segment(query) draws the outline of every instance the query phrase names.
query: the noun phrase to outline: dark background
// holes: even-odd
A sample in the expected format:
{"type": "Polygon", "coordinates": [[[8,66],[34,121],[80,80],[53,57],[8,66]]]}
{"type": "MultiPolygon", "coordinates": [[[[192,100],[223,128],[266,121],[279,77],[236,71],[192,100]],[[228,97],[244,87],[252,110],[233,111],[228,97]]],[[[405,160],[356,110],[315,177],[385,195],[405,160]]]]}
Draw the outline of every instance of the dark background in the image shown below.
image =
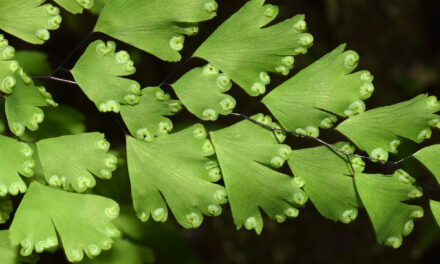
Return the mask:
{"type": "MultiPolygon", "coordinates": [[[[419,203],[425,207],[425,217],[416,223],[414,232],[405,239],[402,247],[396,250],[377,244],[373,228],[365,212],[361,211],[357,220],[349,225],[334,223],[321,217],[309,201],[298,218],[279,225],[265,218],[265,226],[260,236],[245,230],[236,231],[227,206],[221,218],[205,218],[201,229],[186,231],[170,222],[167,226],[148,225],[153,230],[145,243],[155,249],[158,262],[165,263],[325,263],[440,263],[440,233],[427,206],[427,197],[440,199],[437,184],[425,169],[411,159],[404,167],[413,174],[424,188],[425,196],[419,203]],[[173,235],[167,236],[161,235],[164,228],[173,235]]],[[[440,1],[424,0],[271,0],[266,2],[278,5],[280,9],[279,21],[300,13],[305,13],[309,31],[314,37],[314,47],[305,55],[295,57],[295,67],[291,75],[316,60],[342,43],[347,43],[347,48],[357,51],[361,58],[358,69],[369,69],[374,75],[375,94],[367,103],[368,108],[396,103],[426,92],[440,97],[440,1]]],[[[45,83],[57,102],[73,106],[85,114],[88,131],[103,131],[114,146],[124,146],[124,129],[115,121],[116,115],[99,113],[78,87],[59,83],[45,83]]],[[[93,28],[97,16],[89,14],[74,16],[62,11],[63,22],[60,30],[53,32],[47,44],[35,48],[46,52],[53,67],[57,66],[93,28]]],[[[178,63],[167,63],[117,41],[119,49],[128,49],[135,60],[137,71],[135,77],[144,87],[157,85],[171,72],[178,67],[178,63]]],[[[200,34],[194,37],[187,38],[182,58],[188,58],[210,33],[229,16],[244,4],[245,0],[219,1],[218,16],[213,20],[200,24],[200,34]]],[[[258,102],[259,98],[250,98],[237,87],[231,91],[238,102],[236,111],[250,114],[262,111],[269,113],[258,102]]],[[[177,128],[198,121],[185,111],[173,119],[177,128]]],[[[421,147],[407,141],[394,160],[412,153],[421,147]]],[[[204,65],[203,61],[193,60],[169,79],[171,83],[193,66],[204,65]]],[[[53,255],[45,254],[40,263],[63,263],[63,253],[53,255]]],[[[8,35],[12,45],[18,49],[36,49],[8,35]]],[[[214,126],[219,127],[238,122],[238,118],[222,117],[214,126]]],[[[290,145],[298,148],[313,146],[310,142],[290,138],[290,145]]],[[[344,138],[333,131],[323,132],[324,138],[331,142],[344,138]]],[[[394,168],[381,167],[369,164],[369,171],[391,172],[394,168]]],[[[432,139],[425,144],[439,143],[440,132],[436,131],[432,139]]],[[[274,78],[269,88],[273,88],[287,78],[274,78]]],[[[81,49],[65,67],[71,68],[80,54],[81,49]]],[[[89,41],[99,38],[109,40],[107,36],[96,34],[89,41]]],[[[71,78],[67,73],[60,73],[60,77],[71,78]]]]}

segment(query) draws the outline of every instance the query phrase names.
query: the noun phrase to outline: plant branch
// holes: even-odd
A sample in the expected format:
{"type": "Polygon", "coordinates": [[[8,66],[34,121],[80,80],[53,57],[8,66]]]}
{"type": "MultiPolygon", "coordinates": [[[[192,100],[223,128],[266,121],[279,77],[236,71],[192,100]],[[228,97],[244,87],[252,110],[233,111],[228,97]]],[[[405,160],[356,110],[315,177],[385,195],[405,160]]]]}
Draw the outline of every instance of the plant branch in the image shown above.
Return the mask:
{"type": "Polygon", "coordinates": [[[78,84],[74,81],[64,79],[56,77],[50,76],[29,76],[33,79],[45,79],[52,80],[56,81],[70,84],[75,85],[77,85],[78,84]]]}
{"type": "MultiPolygon", "coordinates": [[[[343,150],[331,144],[326,142],[320,138],[307,135],[300,134],[296,132],[287,130],[280,128],[276,128],[263,123],[249,117],[243,114],[237,113],[230,113],[229,115],[237,116],[250,121],[261,126],[274,131],[279,131],[285,133],[291,134],[296,136],[309,139],[317,142],[327,147],[344,155],[348,158],[349,156],[356,157],[360,158],[364,160],[369,160],[375,162],[380,162],[384,164],[388,164],[394,166],[398,166],[402,162],[414,156],[414,154],[404,158],[396,162],[382,160],[366,156],[354,153],[350,153],[343,150]]],[[[350,166],[352,167],[351,161],[350,166]]],[[[353,168],[352,169],[354,172],[353,168]]]]}
{"type": "Polygon", "coordinates": [[[67,62],[76,52],[90,37],[94,32],[95,31],[91,31],[71,52],[70,53],[61,63],[51,74],[51,76],[55,75],[56,73],[62,69],[63,69],[64,64],[67,63],[67,62]]]}
{"type": "Polygon", "coordinates": [[[179,64],[171,73],[167,75],[163,81],[158,85],[158,87],[162,87],[163,85],[167,84],[168,80],[172,77],[185,65],[195,57],[193,57],[191,56],[179,64]]]}

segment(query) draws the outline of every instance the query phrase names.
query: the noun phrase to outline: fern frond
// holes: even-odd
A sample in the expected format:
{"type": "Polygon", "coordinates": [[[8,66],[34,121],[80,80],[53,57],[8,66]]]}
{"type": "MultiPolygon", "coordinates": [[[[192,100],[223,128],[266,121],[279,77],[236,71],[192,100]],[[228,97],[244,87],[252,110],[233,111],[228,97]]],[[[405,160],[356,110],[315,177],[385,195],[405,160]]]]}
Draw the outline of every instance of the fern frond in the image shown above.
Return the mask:
{"type": "Polygon", "coordinates": [[[118,237],[120,234],[119,230],[110,222],[118,216],[119,210],[118,204],[111,200],[106,198],[94,195],[77,194],[54,189],[43,185],[34,181],[30,186],[28,191],[20,204],[10,228],[10,237],[13,245],[21,245],[20,255],[29,256],[34,250],[38,253],[57,247],[60,243],[56,234],[58,234],[62,244],[68,260],[72,262],[82,261],[85,252],[90,259],[100,254],[102,250],[106,250],[110,249],[113,242],[113,237],[118,237]]]}
{"type": "Polygon", "coordinates": [[[173,129],[173,124],[170,119],[169,119],[164,116],[170,116],[175,114],[181,110],[181,103],[177,100],[171,100],[170,95],[166,93],[159,87],[148,87],[143,89],[142,90],[142,95],[138,104],[134,106],[128,105],[122,105],[120,112],[123,119],[129,131],[135,137],[147,141],[152,141],[157,136],[167,135],[173,129]]]}
{"type": "Polygon", "coordinates": [[[45,109],[44,121],[39,125],[39,129],[35,131],[27,131],[19,138],[25,141],[35,142],[42,139],[58,137],[60,136],[77,134],[84,133],[86,129],[84,121],[85,121],[84,115],[75,109],[69,106],[61,105],[55,108],[49,108],[45,109]]]}
{"type": "Polygon", "coordinates": [[[17,264],[18,260],[17,247],[12,245],[9,236],[9,230],[0,230],[0,263],[5,264],[17,264]]]}
{"type": "Polygon", "coordinates": [[[430,207],[434,217],[439,227],[440,227],[440,202],[438,201],[430,200],[430,207]]]}
{"type": "Polygon", "coordinates": [[[389,152],[396,153],[397,149],[401,142],[400,138],[406,138],[418,143],[430,138],[432,133],[430,126],[440,128],[440,116],[433,113],[440,111],[440,104],[435,96],[430,96],[423,94],[409,100],[396,104],[373,109],[349,118],[336,127],[337,130],[346,136],[362,150],[366,151],[372,158],[380,160],[388,160],[389,152]]]}
{"type": "Polygon", "coordinates": [[[94,4],[92,8],[89,11],[93,14],[99,15],[103,9],[106,4],[109,0],[94,0],[94,4]]]}
{"type": "Polygon", "coordinates": [[[0,60],[0,92],[6,94],[11,94],[13,90],[13,89],[16,85],[16,79],[15,72],[18,70],[19,66],[17,61],[13,60],[3,60],[5,61],[0,60]]]}
{"type": "Polygon", "coordinates": [[[194,68],[183,76],[175,83],[172,86],[178,97],[189,111],[201,119],[215,121],[218,117],[219,114],[224,115],[231,113],[237,103],[232,96],[223,93],[226,92],[232,87],[232,83],[228,75],[220,72],[217,68],[209,64],[203,67],[194,68]]]}
{"type": "Polygon", "coordinates": [[[423,164],[426,168],[430,170],[437,180],[437,181],[440,185],[440,144],[436,144],[438,145],[432,145],[424,148],[415,153],[413,156],[423,164]]]}
{"type": "Polygon", "coordinates": [[[361,71],[349,74],[356,68],[359,58],[356,52],[349,50],[344,52],[345,44],[343,44],[314,63],[301,71],[265,96],[262,101],[269,109],[282,126],[288,130],[307,135],[316,137],[320,134],[318,127],[325,128],[331,128],[337,120],[337,115],[342,116],[351,116],[359,113],[365,111],[365,105],[362,100],[368,98],[372,93],[374,89],[372,84],[373,76],[367,71],[361,71]]]}
{"type": "Polygon", "coordinates": [[[0,0],[0,29],[1,29],[27,42],[34,44],[42,44],[50,38],[50,34],[48,30],[54,30],[58,29],[61,23],[62,19],[59,13],[59,9],[51,4],[40,5],[45,1],[37,0],[0,0]]]}
{"type": "Polygon", "coordinates": [[[2,34],[0,34],[0,92],[7,94],[11,94],[13,89],[16,85],[16,80],[14,74],[18,69],[19,67],[18,62],[13,60],[15,56],[15,48],[9,45],[8,39],[7,41],[2,34]]]}
{"type": "Polygon", "coordinates": [[[419,206],[407,204],[403,202],[422,196],[421,188],[413,185],[416,180],[403,170],[397,170],[393,175],[371,174],[365,174],[361,173],[355,174],[355,185],[362,202],[373,224],[378,242],[396,248],[400,247],[402,240],[402,236],[406,236],[410,234],[414,227],[413,219],[420,218],[423,216],[423,209],[419,206]]]}
{"type": "Polygon", "coordinates": [[[179,52],[183,49],[184,43],[185,35],[193,35],[198,33],[198,23],[212,18],[216,15],[217,3],[213,0],[145,0],[141,1],[135,0],[110,0],[101,12],[95,30],[104,33],[152,54],[163,60],[170,61],[178,61],[182,58],[179,52]]]}
{"type": "Polygon", "coordinates": [[[14,59],[15,51],[14,47],[10,46],[8,40],[4,38],[4,34],[0,34],[0,62],[2,61],[14,59]]]}
{"type": "Polygon", "coordinates": [[[37,143],[38,152],[46,181],[53,186],[60,186],[68,190],[72,189],[78,192],[82,192],[95,186],[96,182],[94,176],[104,179],[110,179],[112,175],[112,171],[116,169],[117,158],[113,155],[107,153],[109,149],[110,145],[105,139],[103,134],[95,132],[96,133],[87,133],[75,135],[64,136],[42,140],[37,143]]]}
{"type": "MultiPolygon", "coordinates": [[[[291,152],[290,146],[279,144],[277,140],[283,141],[285,136],[280,134],[276,135],[271,131],[261,127],[249,121],[245,120],[229,127],[210,133],[222,171],[235,225],[239,228],[243,226],[249,230],[254,229],[259,235],[263,227],[263,220],[259,208],[265,211],[270,218],[282,223],[288,217],[295,217],[299,214],[297,207],[304,205],[307,200],[307,196],[290,176],[277,172],[272,168],[279,168],[289,159],[291,152]]],[[[266,124],[275,126],[270,117],[259,114],[252,118],[266,124]]]]}
{"type": "Polygon", "coordinates": [[[156,221],[166,222],[168,216],[167,203],[179,224],[186,228],[193,228],[201,225],[203,218],[202,214],[217,216],[221,214],[222,209],[220,205],[227,202],[224,187],[213,183],[221,178],[220,170],[217,162],[209,157],[215,153],[211,142],[206,138],[207,134],[203,126],[197,124],[176,133],[158,138],[151,142],[141,141],[127,136],[127,151],[128,167],[131,183],[134,208],[139,218],[143,221],[147,221],[150,215],[156,221]]]}
{"type": "Polygon", "coordinates": [[[140,86],[138,82],[123,77],[133,74],[136,70],[128,52],[122,50],[115,53],[116,45],[114,41],[108,41],[105,43],[101,40],[96,40],[88,46],[86,50],[77,62],[72,71],[72,75],[80,87],[90,100],[94,102],[100,112],[120,112],[120,104],[127,104],[134,105],[138,103],[141,95],[140,86]]]}
{"type": "Polygon", "coordinates": [[[35,163],[32,158],[33,150],[26,143],[22,143],[14,139],[0,135],[0,196],[2,197],[8,194],[15,195],[26,192],[27,187],[19,175],[26,177],[32,177],[34,174],[34,169],[35,163]]]}
{"type": "MultiPolygon", "coordinates": [[[[319,147],[295,150],[292,153],[288,163],[295,177],[293,180],[300,188],[304,185],[304,190],[321,215],[334,221],[340,221],[344,223],[349,223],[355,220],[358,214],[357,208],[361,205],[360,201],[355,189],[351,167],[346,157],[324,146],[319,147]]],[[[353,157],[350,160],[356,173],[362,172],[365,165],[361,158],[353,157]]],[[[347,143],[341,142],[334,145],[350,153],[354,152],[354,148],[347,143]]]]}
{"type": "Polygon", "coordinates": [[[85,259],[81,264],[140,264],[153,263],[155,262],[154,253],[150,248],[132,243],[127,240],[120,239],[120,240],[115,241],[111,251],[105,252],[101,255],[93,260],[85,259]]]}
{"type": "Polygon", "coordinates": [[[44,119],[44,111],[39,107],[48,106],[59,106],[52,98],[51,94],[47,92],[45,88],[35,86],[31,78],[25,73],[21,67],[18,67],[14,73],[15,86],[12,93],[5,98],[5,110],[10,130],[17,136],[22,136],[27,128],[32,131],[38,130],[40,124],[44,119]]]}
{"type": "Polygon", "coordinates": [[[93,7],[94,3],[95,0],[54,0],[56,3],[71,13],[76,14],[82,13],[84,9],[90,9],[93,7]]]}
{"type": "Polygon", "coordinates": [[[304,15],[298,15],[292,18],[271,26],[266,26],[278,16],[278,7],[271,5],[263,5],[265,0],[250,0],[244,6],[221,25],[196,51],[194,56],[202,58],[229,75],[231,79],[252,96],[257,96],[266,92],[266,85],[270,83],[269,71],[287,75],[293,66],[294,60],[293,55],[304,54],[313,42],[313,36],[307,33],[303,33],[306,29],[306,24],[304,20],[304,15]]]}

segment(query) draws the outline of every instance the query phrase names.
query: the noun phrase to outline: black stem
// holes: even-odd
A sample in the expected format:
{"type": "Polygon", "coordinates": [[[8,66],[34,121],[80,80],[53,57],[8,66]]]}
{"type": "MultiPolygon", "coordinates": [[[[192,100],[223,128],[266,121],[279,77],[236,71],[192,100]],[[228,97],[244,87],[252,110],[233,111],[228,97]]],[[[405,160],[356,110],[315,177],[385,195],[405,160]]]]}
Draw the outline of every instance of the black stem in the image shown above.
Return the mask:
{"type": "MultiPolygon", "coordinates": [[[[333,150],[343,154],[348,157],[351,156],[360,158],[364,160],[369,160],[375,162],[379,161],[380,162],[384,164],[388,164],[393,166],[397,166],[400,163],[412,157],[414,154],[411,155],[400,160],[396,162],[388,161],[383,160],[362,155],[347,152],[331,144],[326,142],[320,138],[307,135],[300,134],[296,132],[274,127],[268,125],[251,118],[243,114],[237,113],[230,113],[229,115],[237,116],[250,121],[273,131],[279,131],[285,133],[291,134],[300,137],[310,139],[316,141],[321,144],[324,145],[333,150]]],[[[350,159],[348,159],[350,162],[350,166],[352,166],[350,159]]]]}
{"type": "Polygon", "coordinates": [[[51,73],[51,76],[55,75],[56,73],[62,69],[64,65],[76,52],[90,37],[94,32],[95,31],[91,31],[71,52],[70,53],[61,63],[56,69],[56,70],[51,73]]]}
{"type": "Polygon", "coordinates": [[[179,64],[171,73],[167,75],[163,81],[158,85],[158,87],[162,87],[163,85],[167,84],[171,86],[172,85],[168,83],[168,80],[172,77],[185,65],[195,57],[193,57],[191,56],[179,64]]]}

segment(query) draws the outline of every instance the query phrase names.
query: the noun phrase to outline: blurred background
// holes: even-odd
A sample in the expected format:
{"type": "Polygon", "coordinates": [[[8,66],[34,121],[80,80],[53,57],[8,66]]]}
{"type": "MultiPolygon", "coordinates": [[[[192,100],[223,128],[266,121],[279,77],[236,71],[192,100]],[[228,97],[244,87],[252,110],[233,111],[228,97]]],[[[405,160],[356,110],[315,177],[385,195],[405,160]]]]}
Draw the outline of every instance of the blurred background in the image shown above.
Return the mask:
{"type": "MultiPolygon", "coordinates": [[[[157,263],[235,263],[239,264],[262,263],[440,263],[440,230],[435,224],[427,205],[427,197],[440,200],[439,187],[428,171],[411,159],[403,167],[418,179],[418,183],[424,188],[425,198],[418,202],[425,208],[425,217],[416,223],[414,231],[397,251],[377,244],[373,228],[365,212],[361,211],[357,221],[348,225],[329,221],[320,216],[309,201],[298,217],[281,224],[265,219],[265,225],[261,236],[245,230],[236,230],[227,206],[221,217],[213,218],[206,217],[202,226],[195,230],[184,230],[171,220],[166,224],[146,224],[141,228],[143,236],[133,239],[151,248],[155,253],[157,263]]],[[[342,43],[347,43],[347,48],[357,51],[361,58],[358,69],[368,69],[374,76],[375,93],[367,102],[368,108],[396,103],[427,92],[440,98],[440,1],[432,0],[269,0],[265,2],[280,6],[280,13],[275,23],[297,14],[305,14],[309,31],[314,37],[314,45],[306,55],[295,57],[295,67],[290,76],[294,74],[342,43]]],[[[116,148],[124,146],[124,130],[118,122],[116,115],[99,113],[78,87],[62,83],[44,82],[56,101],[75,108],[83,114],[87,131],[102,131],[116,148]]],[[[55,68],[94,27],[96,16],[89,13],[77,17],[62,10],[63,22],[60,30],[53,32],[50,40],[45,46],[30,46],[10,36],[6,36],[17,50],[26,49],[40,50],[48,54],[46,68],[55,68]]],[[[170,73],[178,67],[178,63],[168,63],[117,41],[118,49],[127,49],[135,61],[137,72],[134,77],[145,87],[158,85],[170,73]]],[[[218,25],[242,6],[247,0],[219,1],[218,16],[213,20],[200,24],[200,35],[187,38],[182,55],[184,59],[189,57],[218,25]]],[[[99,183],[97,191],[108,196],[128,201],[130,196],[126,173],[123,167],[119,173],[119,183],[99,183]]],[[[231,93],[238,101],[237,112],[251,114],[267,110],[258,102],[260,98],[250,98],[237,86],[231,93]]],[[[177,130],[198,121],[186,111],[172,118],[177,130]]],[[[394,160],[411,154],[423,146],[405,142],[394,160]]],[[[40,263],[65,263],[62,252],[42,255],[40,263]]],[[[194,59],[169,79],[172,83],[192,67],[204,65],[203,61],[194,59]]],[[[239,121],[236,117],[223,117],[215,124],[208,124],[213,130],[239,121]]],[[[345,139],[334,131],[327,131],[321,135],[329,142],[345,139]]],[[[288,143],[295,148],[311,147],[313,143],[293,138],[288,143]]],[[[389,168],[368,163],[368,171],[392,172],[395,168],[389,168]]],[[[79,50],[64,67],[71,68],[83,50],[79,50]]],[[[287,78],[274,77],[269,89],[273,89],[287,78]]],[[[436,131],[432,139],[424,144],[440,143],[440,132],[436,131]]],[[[101,38],[108,41],[108,36],[95,34],[89,40],[101,38]]],[[[71,79],[68,73],[60,73],[60,77],[71,79]]],[[[43,65],[34,70],[42,72],[43,65]]],[[[167,92],[172,93],[171,89],[165,88],[167,92]]]]}

